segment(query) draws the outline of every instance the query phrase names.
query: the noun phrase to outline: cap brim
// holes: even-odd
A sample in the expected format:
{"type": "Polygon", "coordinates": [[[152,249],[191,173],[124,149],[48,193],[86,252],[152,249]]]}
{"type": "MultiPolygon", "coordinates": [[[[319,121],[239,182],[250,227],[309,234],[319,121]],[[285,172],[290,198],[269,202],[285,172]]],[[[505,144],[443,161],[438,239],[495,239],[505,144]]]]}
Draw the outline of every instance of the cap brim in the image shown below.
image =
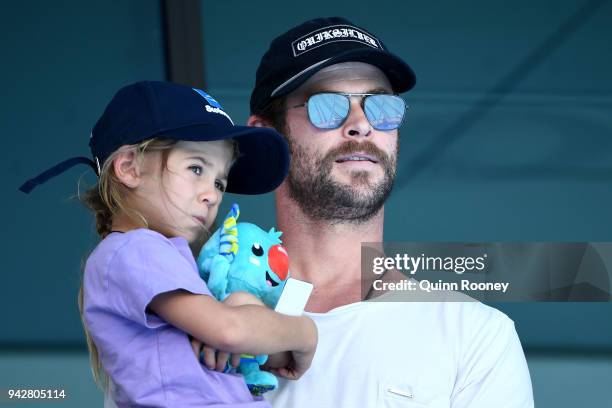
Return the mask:
{"type": "Polygon", "coordinates": [[[232,139],[237,140],[239,147],[239,156],[230,170],[228,177],[227,192],[239,194],[263,194],[274,190],[282,183],[288,173],[290,158],[287,144],[283,137],[273,129],[267,128],[243,126],[235,126],[221,130],[212,128],[208,125],[196,125],[165,131],[159,136],[189,141],[208,141],[232,139]]]}
{"type": "Polygon", "coordinates": [[[272,97],[276,97],[288,94],[296,89],[320,70],[329,66],[344,62],[363,62],[378,67],[387,76],[395,93],[403,93],[413,88],[416,83],[416,77],[412,69],[400,58],[394,54],[373,49],[366,49],[364,48],[351,50],[335,56],[325,61],[314,65],[311,69],[307,68],[293,77],[283,85],[274,90],[272,97]]]}

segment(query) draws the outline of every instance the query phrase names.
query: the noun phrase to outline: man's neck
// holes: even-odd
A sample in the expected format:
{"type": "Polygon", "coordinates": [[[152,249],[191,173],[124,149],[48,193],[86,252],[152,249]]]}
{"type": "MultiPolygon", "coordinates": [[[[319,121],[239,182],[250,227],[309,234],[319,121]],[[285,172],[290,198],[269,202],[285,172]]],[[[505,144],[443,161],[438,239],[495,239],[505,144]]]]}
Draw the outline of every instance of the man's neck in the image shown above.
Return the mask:
{"type": "Polygon", "coordinates": [[[282,239],[290,258],[290,269],[292,277],[310,282],[315,286],[306,308],[309,312],[326,312],[337,307],[362,300],[361,242],[382,242],[383,232],[384,208],[364,223],[334,222],[326,220],[313,220],[305,215],[297,203],[284,194],[281,188],[276,195],[277,221],[278,229],[283,232],[282,239]]]}

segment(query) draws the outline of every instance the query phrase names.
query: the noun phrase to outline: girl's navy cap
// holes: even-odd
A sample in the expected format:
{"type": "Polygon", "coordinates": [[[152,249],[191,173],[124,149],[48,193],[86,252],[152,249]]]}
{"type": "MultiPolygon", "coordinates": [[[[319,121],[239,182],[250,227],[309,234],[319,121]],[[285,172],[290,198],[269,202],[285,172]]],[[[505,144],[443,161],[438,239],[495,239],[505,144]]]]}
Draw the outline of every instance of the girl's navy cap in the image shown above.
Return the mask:
{"type": "Polygon", "coordinates": [[[255,85],[251,95],[250,104],[251,113],[258,114],[275,98],[290,93],[323,68],[343,62],[362,62],[376,66],[387,76],[395,92],[399,93],[409,91],[416,84],[416,77],[410,66],[399,57],[390,52],[381,40],[368,31],[341,17],[326,17],[307,21],[289,30],[273,40],[267,52],[263,55],[256,73],[255,85]]]}
{"type": "Polygon", "coordinates": [[[202,90],[168,82],[145,81],[132,84],[122,88],[117,92],[92,130],[89,144],[93,158],[81,157],[71,158],[55,166],[23,184],[19,189],[27,194],[34,188],[79,163],[89,164],[99,177],[101,168],[109,155],[123,145],[134,144],[153,137],[189,141],[211,141],[227,139],[234,139],[239,145],[239,156],[229,172],[227,191],[240,194],[259,194],[271,191],[280,185],[287,174],[290,160],[287,145],[283,137],[273,129],[243,126],[235,126],[230,117],[216,100],[202,90]]]}

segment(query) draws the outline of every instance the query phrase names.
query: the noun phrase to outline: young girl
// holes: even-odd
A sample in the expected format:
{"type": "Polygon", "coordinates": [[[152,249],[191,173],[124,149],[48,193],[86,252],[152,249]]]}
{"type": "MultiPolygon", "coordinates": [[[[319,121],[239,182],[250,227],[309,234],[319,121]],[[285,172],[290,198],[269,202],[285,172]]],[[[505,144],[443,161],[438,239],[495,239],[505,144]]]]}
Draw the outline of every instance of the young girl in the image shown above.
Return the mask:
{"type": "Polygon", "coordinates": [[[88,258],[85,269],[80,304],[95,372],[112,380],[112,396],[118,407],[188,407],[213,406],[268,407],[263,399],[251,396],[241,376],[221,372],[230,353],[269,354],[287,351],[292,352],[270,357],[278,363],[275,373],[295,380],[308,368],[313,357],[317,339],[315,326],[309,318],[283,316],[263,307],[257,299],[246,293],[236,293],[223,303],[216,301],[200,278],[193,255],[208,236],[224,192],[255,194],[271,191],[282,182],[288,167],[288,151],[282,137],[272,130],[236,126],[213,98],[200,90],[164,82],[141,82],[123,88],[116,94],[95,126],[90,141],[93,159],[75,158],[62,163],[22,186],[26,192],[78,162],[89,162],[99,175],[99,185],[86,193],[85,200],[96,216],[97,230],[103,239],[88,258]],[[210,370],[199,364],[188,335],[209,346],[206,361],[210,370]],[[211,348],[221,350],[216,360],[211,348]]]}

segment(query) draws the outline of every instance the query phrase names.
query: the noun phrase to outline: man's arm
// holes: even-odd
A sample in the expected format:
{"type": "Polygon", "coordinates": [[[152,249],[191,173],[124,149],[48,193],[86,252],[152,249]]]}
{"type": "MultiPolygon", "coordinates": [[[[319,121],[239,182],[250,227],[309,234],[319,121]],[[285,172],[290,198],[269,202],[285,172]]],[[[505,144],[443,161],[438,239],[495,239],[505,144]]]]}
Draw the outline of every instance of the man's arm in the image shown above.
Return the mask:
{"type": "Polygon", "coordinates": [[[528,368],[522,348],[512,320],[503,315],[500,323],[491,328],[483,329],[487,334],[479,333],[468,346],[462,362],[451,400],[451,407],[456,408],[530,408],[534,406],[532,387],[528,368]]]}

